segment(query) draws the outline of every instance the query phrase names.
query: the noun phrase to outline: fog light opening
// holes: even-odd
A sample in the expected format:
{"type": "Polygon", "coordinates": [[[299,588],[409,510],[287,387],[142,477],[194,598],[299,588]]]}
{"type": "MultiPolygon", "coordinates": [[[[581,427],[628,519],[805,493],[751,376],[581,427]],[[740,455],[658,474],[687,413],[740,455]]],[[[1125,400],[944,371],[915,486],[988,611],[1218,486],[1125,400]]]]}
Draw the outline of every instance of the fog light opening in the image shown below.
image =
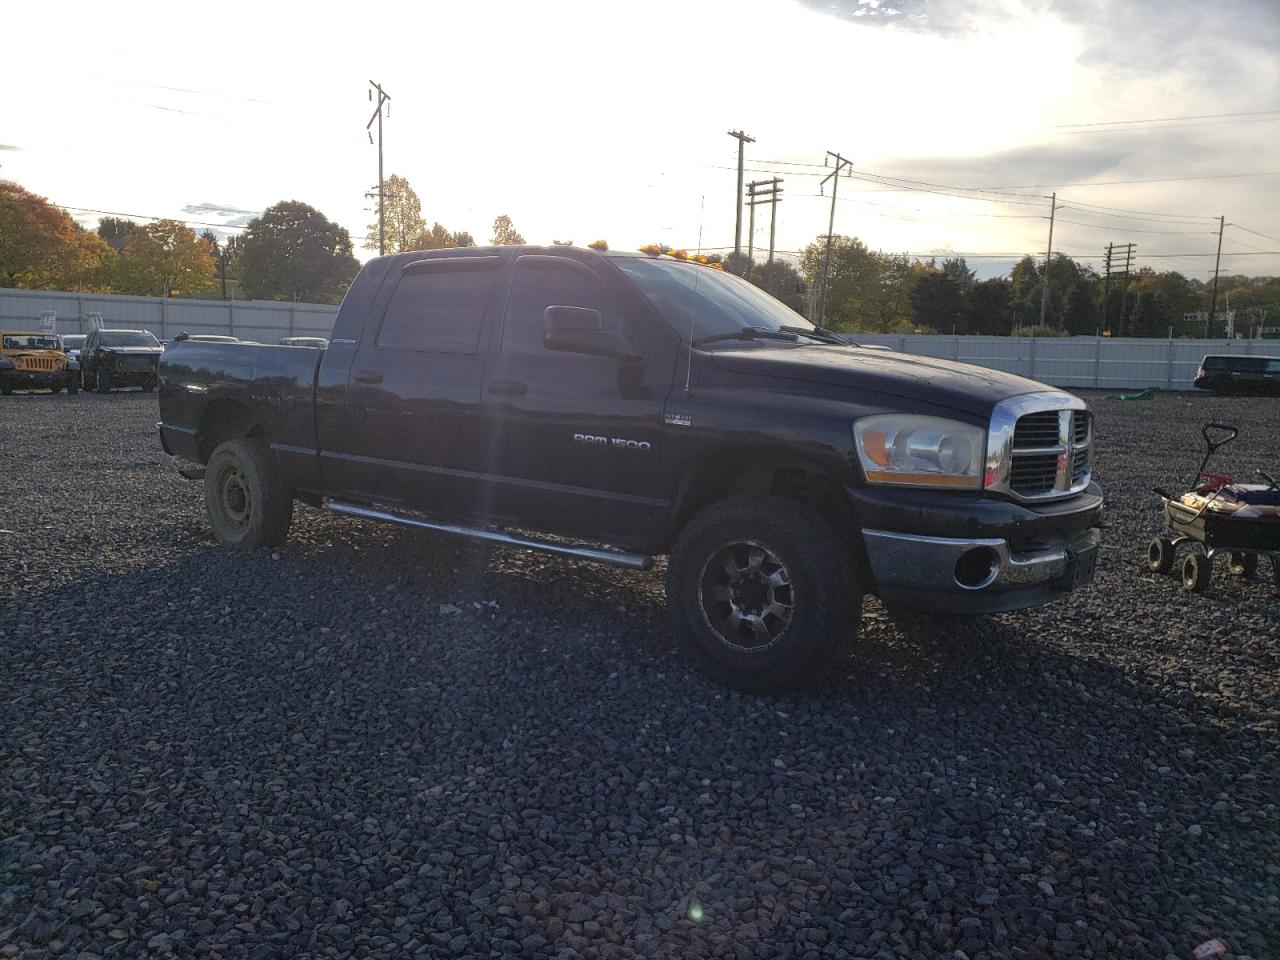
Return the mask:
{"type": "Polygon", "coordinates": [[[957,583],[967,589],[975,590],[984,588],[995,580],[999,572],[1000,558],[998,553],[988,545],[971,549],[962,554],[956,563],[954,574],[957,583]]]}

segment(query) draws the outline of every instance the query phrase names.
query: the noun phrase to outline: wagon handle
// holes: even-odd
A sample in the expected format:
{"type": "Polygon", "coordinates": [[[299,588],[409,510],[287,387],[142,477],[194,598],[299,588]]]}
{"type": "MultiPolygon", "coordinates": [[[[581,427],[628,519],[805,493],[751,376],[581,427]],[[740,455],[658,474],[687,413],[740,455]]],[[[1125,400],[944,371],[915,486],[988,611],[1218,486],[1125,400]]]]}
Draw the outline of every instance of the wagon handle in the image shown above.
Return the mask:
{"type": "Polygon", "coordinates": [[[1207,451],[1201,463],[1194,482],[1198,482],[1212,456],[1218,449],[1236,439],[1239,432],[1238,428],[1232,425],[1216,422],[1211,422],[1204,425],[1201,431],[1206,443],[1207,451]],[[1212,430],[1225,431],[1230,434],[1223,439],[1216,441],[1211,436],[1212,430]]]}

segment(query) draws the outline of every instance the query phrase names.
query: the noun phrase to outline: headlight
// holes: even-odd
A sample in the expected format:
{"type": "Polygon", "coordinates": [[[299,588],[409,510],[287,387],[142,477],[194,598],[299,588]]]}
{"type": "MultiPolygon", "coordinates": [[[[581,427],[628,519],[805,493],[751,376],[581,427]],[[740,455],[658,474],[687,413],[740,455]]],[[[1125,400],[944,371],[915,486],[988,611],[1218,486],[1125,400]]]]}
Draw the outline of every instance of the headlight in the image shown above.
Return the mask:
{"type": "Polygon", "coordinates": [[[0,369],[12,369],[14,366],[14,361],[9,357],[0,356],[0,369]]]}
{"type": "Polygon", "coordinates": [[[868,481],[873,483],[972,489],[981,488],[985,432],[983,428],[938,417],[903,414],[886,414],[867,417],[854,422],[854,436],[861,464],[868,481]]]}

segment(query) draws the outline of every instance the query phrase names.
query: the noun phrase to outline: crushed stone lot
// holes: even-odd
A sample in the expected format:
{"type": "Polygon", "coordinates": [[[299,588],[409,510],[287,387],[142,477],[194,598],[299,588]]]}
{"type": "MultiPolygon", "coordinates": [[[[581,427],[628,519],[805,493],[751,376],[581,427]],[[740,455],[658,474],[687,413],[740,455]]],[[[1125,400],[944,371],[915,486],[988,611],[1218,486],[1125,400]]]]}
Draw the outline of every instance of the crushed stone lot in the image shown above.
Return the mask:
{"type": "Polygon", "coordinates": [[[352,520],[299,506],[287,545],[242,556],[213,547],[198,485],[181,480],[157,444],[155,396],[131,392],[104,396],[15,395],[0,407],[0,957],[506,957],[1188,958],[1200,942],[1220,937],[1235,957],[1280,957],[1280,605],[1265,577],[1239,582],[1218,563],[1209,593],[1190,596],[1141,565],[1160,516],[1152,485],[1184,485],[1200,460],[1200,423],[1225,419],[1243,430],[1215,463],[1239,476],[1280,465],[1280,401],[1167,394],[1147,404],[1091,396],[1110,526],[1094,587],[1046,609],[956,624],[898,621],[870,602],[860,642],[830,686],[780,699],[731,694],[690,671],[672,650],[659,571],[640,575],[352,520]]]}

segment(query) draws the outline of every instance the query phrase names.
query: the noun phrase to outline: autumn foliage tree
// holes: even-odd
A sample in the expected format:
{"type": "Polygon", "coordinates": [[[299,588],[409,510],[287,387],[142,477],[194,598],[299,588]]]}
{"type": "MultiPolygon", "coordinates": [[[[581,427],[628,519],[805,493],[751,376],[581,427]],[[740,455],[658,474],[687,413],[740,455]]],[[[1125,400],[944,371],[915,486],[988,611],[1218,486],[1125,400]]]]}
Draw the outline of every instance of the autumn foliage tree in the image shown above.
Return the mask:
{"type": "Polygon", "coordinates": [[[31,289],[101,290],[106,287],[103,266],[111,251],[101,238],[83,229],[63,210],[12,182],[0,181],[0,285],[31,289]]]}
{"type": "Polygon", "coordinates": [[[346,229],[329,220],[317,209],[299,201],[283,201],[270,207],[260,216],[250,221],[241,237],[236,257],[236,270],[244,293],[251,298],[338,303],[360,266],[352,254],[352,239],[346,229]]]}
{"type": "Polygon", "coordinates": [[[113,286],[116,292],[140,295],[167,296],[183,293],[189,296],[208,289],[214,282],[216,263],[207,243],[190,228],[177,220],[159,220],[138,227],[126,239],[117,264],[113,286]]]}
{"type": "Polygon", "coordinates": [[[524,238],[515,228],[509,215],[501,214],[495,220],[493,226],[492,245],[522,245],[526,242],[524,238]]]}

